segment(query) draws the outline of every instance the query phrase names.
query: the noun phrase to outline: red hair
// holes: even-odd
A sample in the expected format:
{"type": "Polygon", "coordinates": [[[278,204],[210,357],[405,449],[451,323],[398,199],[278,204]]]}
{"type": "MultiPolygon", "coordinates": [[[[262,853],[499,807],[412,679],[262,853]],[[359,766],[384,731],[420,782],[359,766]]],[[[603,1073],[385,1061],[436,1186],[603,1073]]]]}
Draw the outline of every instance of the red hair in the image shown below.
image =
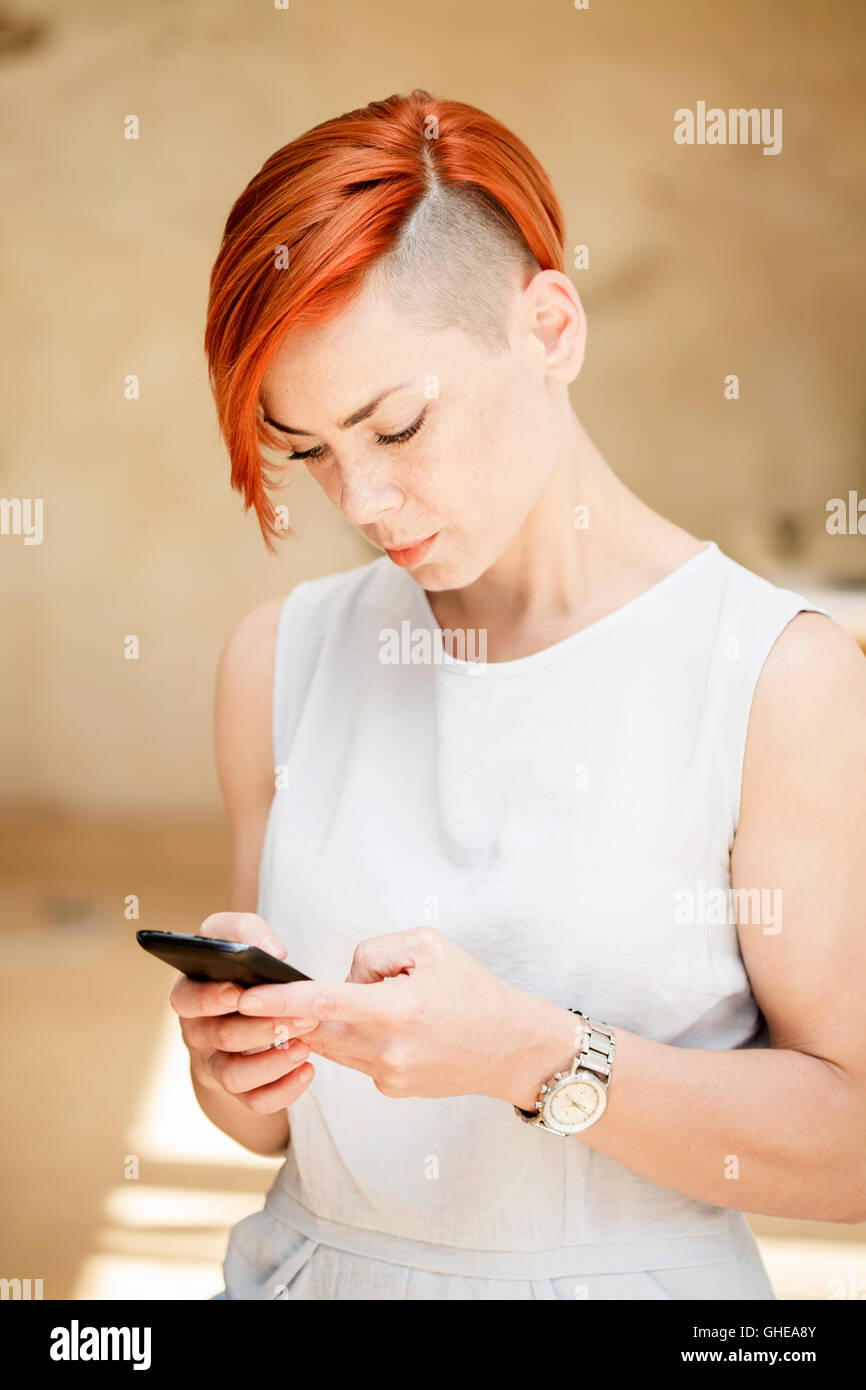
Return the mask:
{"type": "Polygon", "coordinates": [[[437,98],[417,89],[407,96],[395,95],[319,124],[272,154],[231,207],[211,277],[204,344],[220,427],[231,461],[231,485],[245,496],[245,511],[254,506],[267,547],[274,551],[275,511],[265,489],[273,483],[260,447],[268,443],[259,400],[260,385],[269,363],[287,331],[330,322],[351,302],[373,264],[394,246],[403,223],[434,181],[459,187],[479,201],[523,241],[541,269],[563,270],[564,222],[561,208],[544,169],[521,140],[498,121],[471,105],[437,98]]]}

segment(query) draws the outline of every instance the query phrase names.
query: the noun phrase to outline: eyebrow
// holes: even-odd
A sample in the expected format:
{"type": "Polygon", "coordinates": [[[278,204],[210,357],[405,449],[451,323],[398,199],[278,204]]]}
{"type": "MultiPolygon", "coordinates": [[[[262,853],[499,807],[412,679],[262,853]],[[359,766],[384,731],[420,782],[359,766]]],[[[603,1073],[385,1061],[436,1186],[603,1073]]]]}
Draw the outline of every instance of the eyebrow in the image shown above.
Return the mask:
{"type": "MultiPolygon", "coordinates": [[[[388,396],[407,387],[410,383],[405,382],[382,392],[373,400],[363,407],[346,417],[338,426],[342,429],[348,429],[370,416],[381,402],[388,396]]],[[[310,432],[281,424],[265,414],[264,418],[267,423],[279,431],[300,436],[312,437],[310,432]]]]}

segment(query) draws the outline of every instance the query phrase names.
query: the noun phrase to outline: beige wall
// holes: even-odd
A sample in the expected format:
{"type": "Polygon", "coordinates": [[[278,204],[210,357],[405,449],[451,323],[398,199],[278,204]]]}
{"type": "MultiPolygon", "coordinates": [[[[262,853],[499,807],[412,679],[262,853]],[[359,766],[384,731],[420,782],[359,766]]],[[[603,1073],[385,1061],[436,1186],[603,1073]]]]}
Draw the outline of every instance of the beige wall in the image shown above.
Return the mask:
{"type": "Polygon", "coordinates": [[[47,810],[198,811],[219,803],[210,747],[214,666],[224,637],[245,611],[303,578],[358,565],[375,554],[301,475],[287,497],[300,537],[271,559],[229,481],[207,386],[201,341],[208,275],[229,204],[272,150],[327,116],[416,85],[484,107],[517,130],[547,166],[567,213],[568,243],[590,246],[590,270],[572,272],[589,314],[589,351],[573,404],[611,464],[651,505],[771,578],[776,560],[796,551],[822,577],[866,580],[866,539],[825,534],[826,499],[866,488],[863,440],[864,12],[857,3],[601,3],[581,12],[560,3],[292,0],[289,12],[233,0],[120,6],[89,0],[72,7],[17,6],[38,19],[6,29],[0,116],[7,165],[2,243],[4,316],[0,378],[0,494],[44,499],[44,542],[36,547],[2,535],[2,797],[7,807],[47,810]],[[783,108],[783,152],[773,159],[754,147],[680,148],[672,140],[674,109],[696,104],[783,108]],[[122,120],[134,112],[142,123],[137,144],[122,139],[122,120]],[[740,375],[741,400],[723,400],[723,376],[740,375]],[[138,633],[142,659],[123,660],[123,638],[138,633]],[[123,399],[126,374],[141,376],[141,400],[123,399]]]}

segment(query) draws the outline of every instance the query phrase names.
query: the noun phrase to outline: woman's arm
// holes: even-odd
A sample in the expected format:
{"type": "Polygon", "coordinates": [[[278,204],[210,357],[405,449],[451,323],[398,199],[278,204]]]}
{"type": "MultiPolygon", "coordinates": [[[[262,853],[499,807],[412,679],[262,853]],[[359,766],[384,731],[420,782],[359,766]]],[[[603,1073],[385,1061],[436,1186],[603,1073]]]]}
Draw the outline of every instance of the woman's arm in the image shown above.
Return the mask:
{"type": "MultiPolygon", "coordinates": [[[[733,889],[780,890],[781,922],[739,921],[739,940],[751,985],[768,1025],[770,1049],[715,1051],[684,1049],[651,1042],[615,1026],[617,1048],[607,1109],[598,1122],[579,1138],[650,1180],[701,1200],[753,1213],[852,1223],[866,1220],[866,880],[866,659],[846,632],[824,616],[804,612],[795,617],[775,643],[756,686],[744,762],[740,821],[732,855],[733,889]]],[[[552,1022],[547,1057],[536,1074],[539,1082],[562,1065],[568,1024],[552,1022]]],[[[514,1100],[529,1109],[532,1084],[514,1100]]]]}
{"type": "MultiPolygon", "coordinates": [[[[259,862],[274,785],[272,741],[272,692],[277,625],[283,600],[281,596],[257,607],[237,625],[222,649],[217,673],[214,712],[214,741],[216,769],[231,833],[231,855],[226,910],[255,913],[257,906],[259,862]]],[[[250,1151],[274,1157],[286,1151],[289,1140],[289,1127],[286,1109],[270,1114],[255,1114],[247,1105],[230,1095],[191,1059],[191,1076],[195,1094],[204,1113],[221,1130],[250,1151]]]]}

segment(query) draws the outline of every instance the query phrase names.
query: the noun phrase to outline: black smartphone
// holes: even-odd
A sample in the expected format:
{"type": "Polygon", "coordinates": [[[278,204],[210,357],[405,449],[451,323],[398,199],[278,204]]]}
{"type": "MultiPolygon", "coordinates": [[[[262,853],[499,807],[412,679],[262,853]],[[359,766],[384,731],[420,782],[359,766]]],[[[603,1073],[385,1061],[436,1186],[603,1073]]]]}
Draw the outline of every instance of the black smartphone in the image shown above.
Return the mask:
{"type": "Polygon", "coordinates": [[[245,987],[270,983],[285,983],[306,980],[311,978],[260,948],[235,942],[179,933],[151,930],[139,930],[136,934],[138,942],[143,948],[190,978],[199,981],[229,981],[245,987]]]}

